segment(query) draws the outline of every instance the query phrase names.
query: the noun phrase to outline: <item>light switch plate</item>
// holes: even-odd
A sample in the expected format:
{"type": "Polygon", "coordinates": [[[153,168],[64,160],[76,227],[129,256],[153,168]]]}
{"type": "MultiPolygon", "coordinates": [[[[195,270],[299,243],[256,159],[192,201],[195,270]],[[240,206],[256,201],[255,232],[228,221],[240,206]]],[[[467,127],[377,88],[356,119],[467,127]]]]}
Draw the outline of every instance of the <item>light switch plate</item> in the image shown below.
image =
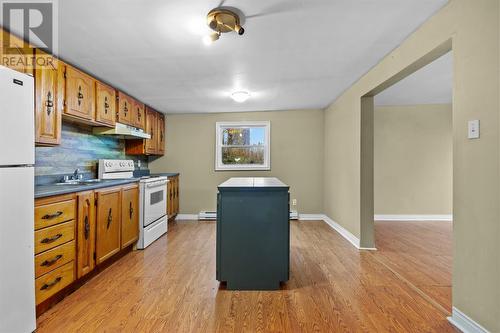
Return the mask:
{"type": "Polygon", "coordinates": [[[480,121],[478,120],[472,120],[468,121],[468,138],[471,139],[478,139],[480,136],[480,121]]]}

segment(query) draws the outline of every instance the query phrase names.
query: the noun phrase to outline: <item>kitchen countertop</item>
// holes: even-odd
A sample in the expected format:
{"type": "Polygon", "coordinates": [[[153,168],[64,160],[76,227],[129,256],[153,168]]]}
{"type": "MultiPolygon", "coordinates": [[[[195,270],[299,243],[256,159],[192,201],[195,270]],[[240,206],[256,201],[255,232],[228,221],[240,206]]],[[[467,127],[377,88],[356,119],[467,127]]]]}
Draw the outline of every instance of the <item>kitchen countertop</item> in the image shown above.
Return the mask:
{"type": "Polygon", "coordinates": [[[108,180],[104,180],[100,182],[96,183],[85,184],[71,185],[57,185],[53,184],[43,185],[39,185],[35,186],[35,198],[40,198],[58,195],[73,193],[102,188],[122,185],[140,181],[139,178],[129,178],[131,179],[108,180]]]}

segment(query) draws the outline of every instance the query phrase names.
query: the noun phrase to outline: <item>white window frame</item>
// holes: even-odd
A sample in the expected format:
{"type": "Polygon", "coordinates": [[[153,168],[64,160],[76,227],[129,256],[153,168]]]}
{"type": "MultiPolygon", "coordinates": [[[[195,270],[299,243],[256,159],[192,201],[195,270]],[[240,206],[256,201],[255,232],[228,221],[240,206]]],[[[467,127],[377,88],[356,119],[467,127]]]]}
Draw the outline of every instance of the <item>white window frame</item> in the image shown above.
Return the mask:
{"type": "Polygon", "coordinates": [[[270,121],[240,121],[236,122],[216,122],[216,134],[215,157],[215,171],[240,171],[263,170],[271,170],[270,149],[271,151],[271,138],[270,134],[271,130],[271,125],[270,121]],[[264,164],[262,165],[247,164],[231,165],[226,165],[222,163],[222,137],[223,129],[228,128],[234,128],[237,127],[242,127],[246,128],[251,127],[265,127],[264,159],[264,164]]]}

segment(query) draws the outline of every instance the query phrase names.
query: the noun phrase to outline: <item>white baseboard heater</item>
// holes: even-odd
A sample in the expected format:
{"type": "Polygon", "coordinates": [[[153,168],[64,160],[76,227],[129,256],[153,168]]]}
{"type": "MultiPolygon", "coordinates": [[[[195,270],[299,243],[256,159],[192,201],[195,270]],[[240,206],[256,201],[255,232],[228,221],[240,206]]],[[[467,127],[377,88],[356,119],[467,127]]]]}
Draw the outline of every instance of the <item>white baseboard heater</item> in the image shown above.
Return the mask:
{"type": "Polygon", "coordinates": [[[201,211],[200,213],[199,211],[198,218],[200,220],[216,220],[217,215],[215,211],[201,211]]]}
{"type": "MultiPolygon", "coordinates": [[[[216,220],[217,218],[217,213],[214,211],[201,211],[200,213],[199,211],[198,218],[200,220],[216,220]]],[[[299,219],[299,215],[297,211],[290,211],[290,219],[293,220],[297,220],[299,219]]]]}

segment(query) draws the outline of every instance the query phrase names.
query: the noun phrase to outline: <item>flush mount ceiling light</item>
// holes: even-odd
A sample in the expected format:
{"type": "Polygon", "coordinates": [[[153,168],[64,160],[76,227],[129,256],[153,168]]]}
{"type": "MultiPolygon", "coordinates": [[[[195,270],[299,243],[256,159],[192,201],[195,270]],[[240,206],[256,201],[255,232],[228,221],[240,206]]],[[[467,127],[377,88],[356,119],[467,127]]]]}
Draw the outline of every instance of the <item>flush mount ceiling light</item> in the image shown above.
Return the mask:
{"type": "Polygon", "coordinates": [[[239,103],[243,103],[244,102],[250,97],[250,93],[246,91],[236,91],[231,94],[231,98],[235,101],[239,103]]]}
{"type": "Polygon", "coordinates": [[[243,35],[245,31],[243,27],[240,24],[240,19],[239,15],[232,11],[228,9],[219,8],[215,8],[208,13],[207,18],[207,24],[214,32],[208,36],[204,37],[203,41],[207,44],[210,44],[218,40],[222,33],[235,32],[239,35],[243,35]]]}

